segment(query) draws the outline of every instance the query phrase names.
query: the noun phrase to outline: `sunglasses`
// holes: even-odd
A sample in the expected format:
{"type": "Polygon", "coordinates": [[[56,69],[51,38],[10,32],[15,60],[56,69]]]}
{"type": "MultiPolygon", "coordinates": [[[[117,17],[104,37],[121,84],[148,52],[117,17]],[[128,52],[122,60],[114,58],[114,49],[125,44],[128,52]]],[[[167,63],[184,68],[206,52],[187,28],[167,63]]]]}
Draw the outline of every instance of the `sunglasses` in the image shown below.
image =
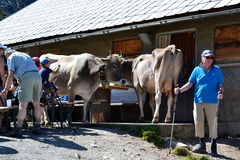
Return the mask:
{"type": "Polygon", "coordinates": [[[208,56],[204,57],[207,59],[214,59],[214,57],[208,56]]]}

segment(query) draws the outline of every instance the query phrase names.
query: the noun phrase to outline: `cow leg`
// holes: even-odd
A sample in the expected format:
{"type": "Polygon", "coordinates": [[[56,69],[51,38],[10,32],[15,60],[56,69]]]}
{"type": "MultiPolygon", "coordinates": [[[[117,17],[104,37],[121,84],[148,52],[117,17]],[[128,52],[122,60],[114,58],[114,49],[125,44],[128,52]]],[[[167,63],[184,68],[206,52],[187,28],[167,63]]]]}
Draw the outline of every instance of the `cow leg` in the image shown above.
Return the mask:
{"type": "Polygon", "coordinates": [[[150,99],[149,104],[152,110],[152,116],[154,116],[155,110],[155,96],[154,98],[155,94],[150,94],[150,99]]]}
{"type": "Polygon", "coordinates": [[[143,122],[144,120],[144,109],[143,111],[144,103],[144,94],[140,94],[139,97],[139,101],[140,115],[138,121],[139,122],[143,122]]]}
{"type": "Polygon", "coordinates": [[[69,91],[68,94],[68,102],[74,102],[74,98],[75,96],[73,92],[71,91],[69,91]]]}
{"type": "MultiPolygon", "coordinates": [[[[75,87],[72,87],[71,83],[71,79],[68,84],[68,102],[74,102],[74,95],[75,97],[73,89],[75,87]]],[[[74,109],[74,107],[71,107],[69,110],[67,117],[66,122],[68,125],[69,126],[71,126],[72,122],[72,113],[74,109]]]]}
{"type": "Polygon", "coordinates": [[[165,119],[165,123],[170,123],[171,121],[171,110],[174,102],[174,98],[172,93],[169,93],[167,102],[168,110],[167,108],[167,113],[165,119]]]}
{"type": "Polygon", "coordinates": [[[88,100],[84,100],[84,105],[83,110],[84,114],[83,115],[83,122],[84,124],[88,123],[88,119],[86,118],[88,118],[87,113],[88,113],[88,109],[89,101],[88,100]]]}
{"type": "Polygon", "coordinates": [[[74,108],[74,104],[73,106],[68,108],[68,112],[66,120],[66,122],[69,128],[72,124],[72,115],[74,108]]]}
{"type": "Polygon", "coordinates": [[[144,120],[144,109],[143,111],[144,103],[144,91],[143,93],[141,89],[137,89],[138,98],[139,102],[140,115],[137,122],[143,122],[144,120]]]}
{"type": "Polygon", "coordinates": [[[72,84],[72,79],[70,79],[68,83],[68,102],[73,102],[74,100],[75,95],[74,92],[74,86],[72,84]]]}
{"type": "Polygon", "coordinates": [[[152,123],[158,123],[159,121],[159,112],[161,101],[162,94],[160,90],[155,94],[155,97],[156,108],[152,121],[152,123]]]}

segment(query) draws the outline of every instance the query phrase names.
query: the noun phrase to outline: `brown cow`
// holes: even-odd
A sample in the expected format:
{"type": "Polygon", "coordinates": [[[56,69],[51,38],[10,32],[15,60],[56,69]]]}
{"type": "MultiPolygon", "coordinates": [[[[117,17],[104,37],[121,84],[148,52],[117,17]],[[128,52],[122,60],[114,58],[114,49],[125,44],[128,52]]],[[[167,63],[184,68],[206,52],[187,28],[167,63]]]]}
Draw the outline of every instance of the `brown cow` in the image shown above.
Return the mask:
{"type": "Polygon", "coordinates": [[[175,45],[169,45],[168,47],[161,49],[156,49],[150,54],[144,54],[139,56],[132,61],[125,62],[123,66],[123,70],[125,75],[126,80],[131,84],[131,82],[134,86],[139,99],[139,103],[140,111],[139,121],[143,120],[144,116],[143,108],[144,102],[144,93],[147,92],[150,94],[150,105],[152,109],[153,116],[152,123],[159,122],[159,111],[161,100],[162,92],[168,96],[168,103],[167,101],[168,109],[167,114],[165,118],[165,122],[171,122],[171,109],[173,105],[175,98],[173,91],[174,87],[177,83],[178,77],[180,73],[181,69],[183,65],[183,54],[178,48],[177,50],[175,45]],[[132,78],[127,72],[125,68],[130,68],[132,62],[132,78]]]}
{"type": "Polygon", "coordinates": [[[47,54],[40,57],[47,57],[50,61],[54,61],[56,63],[51,64],[50,68],[55,66],[59,64],[60,68],[57,75],[50,75],[50,79],[53,79],[54,84],[58,87],[58,94],[62,96],[67,95],[69,96],[68,101],[71,102],[74,100],[74,96],[77,95],[81,96],[84,100],[84,111],[83,122],[86,123],[87,121],[87,117],[88,105],[91,98],[93,94],[101,84],[102,80],[110,82],[116,82],[122,80],[122,64],[124,60],[118,55],[115,54],[107,57],[108,58],[98,58],[93,55],[88,53],[76,55],[68,55],[70,56],[61,55],[47,54]],[[101,68],[102,73],[100,75],[99,70],[101,68]]]}

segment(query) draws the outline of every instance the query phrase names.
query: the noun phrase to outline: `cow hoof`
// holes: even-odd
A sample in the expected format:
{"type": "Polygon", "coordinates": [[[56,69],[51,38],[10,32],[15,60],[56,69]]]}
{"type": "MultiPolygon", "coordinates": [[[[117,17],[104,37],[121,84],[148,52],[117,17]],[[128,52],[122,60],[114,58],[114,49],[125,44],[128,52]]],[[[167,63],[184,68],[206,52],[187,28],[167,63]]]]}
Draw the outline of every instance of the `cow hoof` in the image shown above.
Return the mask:
{"type": "Polygon", "coordinates": [[[84,119],[83,124],[88,124],[89,123],[86,119],[85,121],[84,119]]]}
{"type": "Polygon", "coordinates": [[[140,117],[137,121],[137,123],[141,123],[145,122],[144,118],[142,117],[140,117]]]}
{"type": "Polygon", "coordinates": [[[170,123],[171,122],[171,118],[166,118],[164,122],[166,123],[170,123]]]}
{"type": "Polygon", "coordinates": [[[68,120],[65,121],[65,122],[67,126],[67,127],[71,127],[72,126],[72,122],[68,120]]]}
{"type": "Polygon", "coordinates": [[[152,123],[159,123],[159,118],[156,118],[152,120],[152,123]]]}
{"type": "Polygon", "coordinates": [[[88,128],[90,124],[88,121],[83,121],[82,124],[82,126],[88,128]]]}

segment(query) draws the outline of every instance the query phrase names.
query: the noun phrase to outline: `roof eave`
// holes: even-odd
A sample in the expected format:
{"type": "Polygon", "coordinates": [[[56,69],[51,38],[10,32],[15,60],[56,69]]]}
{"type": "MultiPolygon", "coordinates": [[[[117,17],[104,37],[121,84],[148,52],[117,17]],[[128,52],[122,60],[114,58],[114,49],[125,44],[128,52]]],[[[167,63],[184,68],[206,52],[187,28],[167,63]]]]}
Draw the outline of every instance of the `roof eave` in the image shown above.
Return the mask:
{"type": "Polygon", "coordinates": [[[210,12],[197,14],[188,15],[190,14],[185,14],[181,16],[175,17],[165,17],[151,21],[144,21],[136,23],[134,23],[126,25],[116,26],[109,28],[104,28],[85,32],[81,32],[67,35],[59,35],[37,39],[35,39],[28,41],[18,42],[20,43],[9,44],[7,45],[11,46],[16,49],[26,48],[41,45],[58,42],[68,40],[83,38],[88,37],[113,33],[142,28],[173,23],[179,22],[181,21],[196,20],[206,18],[214,17],[223,15],[234,14],[240,13],[240,8],[236,8],[232,9],[220,11],[209,13],[210,12]]]}

